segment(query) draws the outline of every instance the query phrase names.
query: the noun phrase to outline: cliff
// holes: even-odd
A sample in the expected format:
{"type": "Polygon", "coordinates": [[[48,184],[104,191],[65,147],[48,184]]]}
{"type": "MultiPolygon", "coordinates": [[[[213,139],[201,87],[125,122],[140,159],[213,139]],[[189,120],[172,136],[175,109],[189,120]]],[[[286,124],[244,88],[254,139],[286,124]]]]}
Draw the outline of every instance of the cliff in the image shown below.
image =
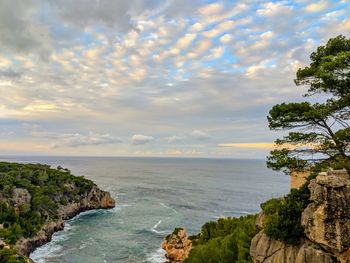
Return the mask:
{"type": "MultiPolygon", "coordinates": [[[[349,177],[345,171],[341,172],[320,173],[316,178],[311,180],[308,186],[310,193],[310,202],[303,211],[301,217],[301,224],[304,230],[305,237],[300,240],[297,244],[289,244],[285,242],[271,238],[262,230],[252,239],[250,253],[254,263],[270,263],[274,262],[283,263],[350,263],[350,182],[349,177]]],[[[261,228],[264,224],[263,214],[257,218],[257,226],[261,228]]]]}
{"type": "Polygon", "coordinates": [[[0,162],[0,262],[12,262],[17,263],[30,262],[26,256],[36,248],[51,240],[52,236],[55,232],[64,229],[64,220],[68,219],[73,217],[81,212],[94,209],[107,209],[115,206],[115,202],[111,197],[109,193],[99,189],[93,182],[82,177],[72,175],[68,169],[64,169],[60,167],[54,169],[47,165],[37,164],[25,164],[0,162]]]}
{"type": "Polygon", "coordinates": [[[45,223],[43,227],[32,237],[22,237],[18,240],[13,248],[23,255],[28,255],[32,252],[38,247],[43,245],[51,240],[53,234],[58,231],[63,230],[64,226],[64,221],[73,217],[84,211],[96,209],[106,209],[115,207],[115,200],[111,198],[110,193],[100,190],[95,184],[90,191],[86,195],[82,195],[79,201],[70,203],[66,205],[60,205],[58,211],[58,219],[53,221],[49,221],[45,223]]]}

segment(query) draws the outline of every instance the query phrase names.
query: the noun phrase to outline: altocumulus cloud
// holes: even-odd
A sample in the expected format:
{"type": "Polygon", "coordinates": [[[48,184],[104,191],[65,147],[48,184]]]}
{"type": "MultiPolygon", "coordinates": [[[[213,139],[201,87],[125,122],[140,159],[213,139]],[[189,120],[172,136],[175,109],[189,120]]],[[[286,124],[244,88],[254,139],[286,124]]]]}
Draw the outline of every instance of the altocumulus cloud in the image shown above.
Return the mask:
{"type": "Polygon", "coordinates": [[[133,145],[141,145],[146,144],[155,140],[154,139],[152,136],[148,136],[140,134],[136,134],[132,136],[131,141],[133,145]]]}
{"type": "MultiPolygon", "coordinates": [[[[58,148],[48,153],[64,153],[68,150],[75,154],[132,155],[136,148],[131,145],[142,145],[143,152],[148,155],[156,152],[166,154],[173,152],[184,155],[200,154],[208,156],[241,156],[243,145],[248,153],[252,146],[241,143],[255,142],[260,146],[276,139],[266,126],[266,115],[271,106],[284,100],[296,100],[303,91],[294,87],[293,80],[297,69],[309,63],[308,56],[319,45],[338,34],[350,35],[350,1],[317,1],[305,0],[285,1],[255,0],[244,1],[174,0],[73,0],[1,0],[0,16],[0,120],[15,120],[11,123],[0,126],[1,130],[14,132],[12,136],[0,137],[0,145],[14,145],[25,152],[38,151],[28,145],[35,144],[43,149],[53,141],[58,148]],[[17,124],[22,122],[30,123],[39,127],[34,130],[46,132],[47,136],[35,136],[30,129],[24,129],[17,124]],[[156,134],[157,143],[149,143],[156,140],[146,134],[156,134]],[[225,147],[217,146],[227,142],[233,143],[225,147]],[[121,140],[113,134],[120,136],[126,142],[118,144],[121,140]],[[56,131],[48,137],[49,131],[56,131]],[[140,130],[144,134],[134,134],[140,130]]],[[[10,151],[14,148],[2,146],[10,151]]]]}

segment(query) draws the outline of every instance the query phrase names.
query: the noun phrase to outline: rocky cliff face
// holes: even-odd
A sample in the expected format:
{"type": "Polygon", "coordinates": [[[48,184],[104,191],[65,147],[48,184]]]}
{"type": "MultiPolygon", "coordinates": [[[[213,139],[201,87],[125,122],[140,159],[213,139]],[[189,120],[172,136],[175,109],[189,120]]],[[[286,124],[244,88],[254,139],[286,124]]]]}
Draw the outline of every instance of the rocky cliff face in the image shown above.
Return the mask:
{"type": "Polygon", "coordinates": [[[334,263],[338,262],[335,256],[322,250],[317,248],[313,243],[307,240],[303,240],[299,245],[295,246],[289,245],[284,243],[280,241],[275,240],[269,237],[261,230],[253,239],[251,245],[251,256],[254,263],[334,263]]]}
{"type": "Polygon", "coordinates": [[[324,250],[334,254],[342,263],[350,262],[350,179],[334,175],[319,175],[318,177],[310,182],[309,187],[311,195],[310,198],[312,202],[303,212],[301,221],[308,239],[315,243],[319,244],[324,250]]]}
{"type": "MultiPolygon", "coordinates": [[[[303,212],[301,220],[303,226],[305,230],[306,239],[302,240],[299,245],[292,246],[268,237],[263,231],[259,232],[253,239],[251,243],[251,255],[254,263],[270,263],[274,262],[283,263],[350,263],[350,182],[349,177],[345,171],[343,172],[337,172],[323,173],[317,176],[316,179],[311,180],[308,187],[311,194],[310,198],[311,202],[303,212]]],[[[257,225],[261,227],[262,223],[262,217],[258,217],[257,225]]]]}
{"type": "Polygon", "coordinates": [[[183,228],[179,228],[165,238],[162,243],[162,247],[166,252],[166,257],[169,263],[179,263],[183,262],[183,260],[187,258],[190,251],[192,247],[192,243],[191,242],[188,238],[183,228]]]}
{"type": "Polygon", "coordinates": [[[60,206],[58,211],[59,219],[55,221],[50,221],[45,224],[42,228],[34,237],[28,238],[20,238],[15,245],[15,249],[20,253],[24,255],[28,255],[38,247],[50,241],[54,233],[58,231],[63,230],[64,226],[64,220],[69,219],[73,217],[81,212],[94,209],[106,209],[115,207],[115,200],[111,197],[109,193],[99,189],[95,184],[90,191],[85,195],[81,197],[79,201],[60,206]]]}

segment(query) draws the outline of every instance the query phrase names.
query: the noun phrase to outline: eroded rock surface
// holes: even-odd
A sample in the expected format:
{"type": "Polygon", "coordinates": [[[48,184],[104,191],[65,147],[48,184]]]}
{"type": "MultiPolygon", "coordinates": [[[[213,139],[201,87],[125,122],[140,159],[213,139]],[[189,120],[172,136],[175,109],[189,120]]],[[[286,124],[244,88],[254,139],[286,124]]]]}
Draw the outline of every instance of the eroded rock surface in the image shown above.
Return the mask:
{"type": "Polygon", "coordinates": [[[310,200],[313,202],[303,211],[301,223],[305,229],[305,233],[308,239],[320,245],[327,251],[329,251],[337,255],[342,262],[350,262],[350,180],[343,176],[333,175],[320,175],[315,179],[311,180],[309,187],[311,195],[310,200]]]}
{"type": "Polygon", "coordinates": [[[179,263],[183,262],[183,260],[187,258],[190,251],[192,247],[192,243],[191,242],[188,238],[183,228],[177,228],[173,233],[169,235],[163,240],[162,247],[166,252],[166,257],[169,263],[179,263]]]}
{"type": "Polygon", "coordinates": [[[334,256],[317,248],[316,246],[306,240],[300,244],[296,246],[288,245],[280,241],[275,240],[269,237],[261,231],[252,239],[251,246],[251,255],[254,263],[335,263],[339,262],[334,256]]]}

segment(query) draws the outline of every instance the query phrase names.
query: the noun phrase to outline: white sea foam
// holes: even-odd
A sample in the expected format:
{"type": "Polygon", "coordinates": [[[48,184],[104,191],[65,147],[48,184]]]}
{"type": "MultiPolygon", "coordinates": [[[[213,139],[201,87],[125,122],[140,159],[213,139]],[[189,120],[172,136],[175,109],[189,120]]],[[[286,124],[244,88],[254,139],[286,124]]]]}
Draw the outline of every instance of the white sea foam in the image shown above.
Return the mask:
{"type": "Polygon", "coordinates": [[[71,224],[72,220],[65,222],[65,226],[63,231],[60,231],[56,233],[52,236],[52,240],[48,243],[38,248],[33,252],[30,254],[30,258],[36,262],[39,263],[45,263],[47,258],[49,258],[55,255],[64,253],[63,247],[59,244],[59,243],[64,241],[68,239],[75,227],[71,224]]]}
{"type": "Polygon", "coordinates": [[[162,222],[162,220],[159,220],[151,229],[151,231],[157,234],[162,235],[166,233],[168,233],[168,231],[161,231],[157,230],[157,228],[162,222]]]}
{"type": "Polygon", "coordinates": [[[223,213],[238,214],[244,214],[249,215],[247,214],[251,214],[253,213],[248,211],[242,210],[232,210],[234,211],[230,210],[224,210],[223,213]]]}
{"type": "Polygon", "coordinates": [[[165,254],[163,249],[160,248],[158,249],[147,257],[147,262],[152,263],[164,263],[166,261],[165,254]]]}
{"type": "Polygon", "coordinates": [[[178,214],[178,213],[175,209],[168,206],[161,202],[159,204],[165,208],[172,210],[174,213],[178,214]]]}
{"type": "Polygon", "coordinates": [[[62,246],[57,244],[55,244],[52,240],[52,242],[45,245],[37,249],[32,253],[30,254],[30,258],[34,261],[38,263],[45,263],[46,259],[53,255],[59,253],[57,252],[62,251],[62,246]]]}
{"type": "Polygon", "coordinates": [[[88,246],[90,246],[96,244],[96,240],[95,239],[91,237],[91,238],[86,239],[88,240],[83,241],[79,247],[79,249],[83,249],[87,247],[88,246]]]}
{"type": "Polygon", "coordinates": [[[162,222],[162,220],[159,220],[153,227],[153,229],[156,229],[162,222]]]}

